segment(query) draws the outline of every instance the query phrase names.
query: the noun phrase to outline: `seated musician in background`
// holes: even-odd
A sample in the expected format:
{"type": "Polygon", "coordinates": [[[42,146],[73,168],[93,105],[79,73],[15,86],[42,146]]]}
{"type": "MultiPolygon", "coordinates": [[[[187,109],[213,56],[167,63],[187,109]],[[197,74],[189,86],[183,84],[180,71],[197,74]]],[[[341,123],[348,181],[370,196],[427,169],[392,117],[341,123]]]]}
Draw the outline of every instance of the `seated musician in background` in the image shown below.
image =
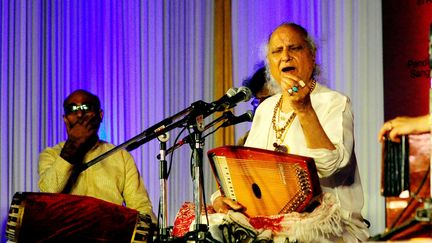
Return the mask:
{"type": "Polygon", "coordinates": [[[400,142],[400,137],[404,135],[415,134],[420,134],[430,132],[431,127],[430,116],[429,114],[421,116],[413,117],[397,117],[384,123],[380,130],[378,134],[378,140],[382,143],[387,136],[391,141],[396,142],[400,142]]]}
{"type": "MultiPolygon", "coordinates": [[[[242,86],[248,87],[251,91],[253,96],[252,104],[254,114],[259,105],[267,98],[273,95],[278,91],[278,87],[271,84],[275,83],[267,82],[266,67],[262,66],[250,77],[246,79],[242,82],[242,86]]],[[[247,131],[238,141],[236,145],[243,146],[247,138],[249,131],[247,131]]]]}
{"type": "MultiPolygon", "coordinates": [[[[362,216],[361,211],[364,203],[363,192],[354,150],[354,133],[352,107],[349,98],[318,83],[317,79],[318,69],[316,62],[316,46],[306,30],[301,26],[294,23],[283,23],[272,32],[268,39],[266,59],[268,77],[271,82],[276,82],[280,88],[279,94],[269,97],[257,108],[249,135],[245,144],[247,146],[312,157],[315,161],[323,193],[321,204],[310,213],[291,214],[288,221],[279,223],[280,226],[304,222],[303,228],[298,228],[297,233],[304,235],[303,239],[296,240],[319,242],[355,242],[368,240],[369,235],[368,226],[362,216]],[[334,211],[319,210],[330,197],[334,211]]],[[[212,195],[213,206],[217,212],[242,211],[241,205],[225,197],[218,191],[212,195]]]]}
{"type": "Polygon", "coordinates": [[[125,205],[142,213],[151,216],[153,222],[157,221],[152,209],[152,205],[142,179],[131,154],[124,150],[116,152],[103,160],[77,175],[72,173],[76,166],[85,163],[110,150],[115,146],[99,139],[98,132],[103,116],[99,98],[95,95],[85,90],[76,90],[65,99],[63,104],[64,112],[63,119],[65,123],[68,137],[66,141],[44,150],[39,154],[39,187],[41,192],[64,193],[94,197],[119,205],[125,205]]]}

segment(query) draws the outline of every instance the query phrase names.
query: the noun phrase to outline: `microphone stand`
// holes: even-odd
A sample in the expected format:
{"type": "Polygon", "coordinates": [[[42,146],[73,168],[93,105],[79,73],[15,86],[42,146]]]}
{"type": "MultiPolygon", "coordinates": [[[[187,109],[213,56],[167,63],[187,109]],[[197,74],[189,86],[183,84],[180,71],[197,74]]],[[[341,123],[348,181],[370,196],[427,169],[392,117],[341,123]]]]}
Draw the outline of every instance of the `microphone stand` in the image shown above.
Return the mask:
{"type": "Polygon", "coordinates": [[[207,224],[201,224],[201,212],[203,203],[201,202],[202,198],[202,179],[203,173],[202,169],[203,161],[203,146],[204,142],[202,139],[202,133],[205,128],[204,124],[205,112],[206,107],[199,104],[197,104],[195,111],[197,115],[193,114],[188,122],[189,128],[194,130],[193,137],[193,145],[191,142],[192,156],[192,171],[193,191],[193,195],[195,207],[195,220],[194,231],[192,232],[192,236],[193,240],[202,242],[205,240],[208,229],[207,224]]]}
{"type": "MultiPolygon", "coordinates": [[[[161,143],[161,152],[157,157],[161,164],[161,177],[165,178],[161,180],[161,195],[166,195],[165,193],[167,174],[166,166],[166,155],[170,154],[186,143],[189,143],[193,154],[193,161],[197,161],[193,165],[193,181],[194,201],[195,205],[201,205],[200,199],[202,198],[201,182],[203,177],[202,167],[203,149],[202,147],[204,138],[201,133],[212,127],[217,123],[228,118],[233,116],[232,111],[225,111],[223,114],[202,128],[202,124],[192,125],[188,127],[195,130],[192,134],[185,137],[179,142],[168,149],[166,149],[166,143],[161,143]]],[[[201,223],[201,207],[197,207],[195,218],[197,219],[197,223],[194,228],[194,231],[185,236],[188,237],[199,240],[204,240],[207,229],[207,225],[201,223]]],[[[171,237],[169,229],[163,224],[168,225],[166,221],[162,221],[160,232],[160,242],[170,241],[171,237]]],[[[166,214],[167,207],[161,206],[161,212],[166,214]]],[[[162,198],[159,201],[164,202],[162,198]]]]}
{"type": "Polygon", "coordinates": [[[203,172],[202,170],[203,160],[203,142],[201,142],[202,132],[195,132],[194,141],[195,146],[192,150],[193,156],[192,176],[194,192],[195,214],[195,226],[194,228],[195,232],[196,240],[200,241],[205,239],[205,235],[208,229],[206,224],[201,224],[201,210],[202,202],[201,204],[202,194],[202,184],[201,184],[203,172]]]}
{"type": "Polygon", "coordinates": [[[160,169],[159,173],[160,179],[160,197],[159,201],[160,209],[162,217],[161,222],[161,226],[159,230],[159,234],[160,242],[167,242],[171,236],[170,231],[168,227],[168,218],[167,195],[167,182],[168,176],[167,172],[166,149],[166,143],[169,138],[169,134],[165,133],[157,137],[160,143],[160,161],[159,159],[160,169]]]}

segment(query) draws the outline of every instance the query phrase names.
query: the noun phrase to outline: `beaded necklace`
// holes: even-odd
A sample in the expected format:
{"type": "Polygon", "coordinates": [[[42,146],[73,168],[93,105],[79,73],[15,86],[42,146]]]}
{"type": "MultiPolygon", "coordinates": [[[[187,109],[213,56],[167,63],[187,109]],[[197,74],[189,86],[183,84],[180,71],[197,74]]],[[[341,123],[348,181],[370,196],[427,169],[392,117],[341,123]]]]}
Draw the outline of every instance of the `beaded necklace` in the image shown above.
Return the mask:
{"type": "Polygon", "coordinates": [[[293,112],[286,122],[282,127],[277,127],[277,123],[280,123],[282,99],[282,95],[274,108],[274,111],[272,119],[273,130],[275,131],[276,136],[276,140],[273,144],[275,151],[279,152],[283,152],[287,153],[289,151],[288,150],[287,146],[283,145],[282,144],[283,139],[286,132],[294,119],[296,115],[297,114],[293,112]],[[276,116],[278,121],[276,122],[276,116]]]}
{"type": "MultiPolygon", "coordinates": [[[[275,106],[274,111],[272,118],[272,121],[273,129],[275,132],[276,136],[276,140],[273,144],[274,150],[278,152],[282,152],[286,153],[288,152],[288,148],[286,145],[282,145],[282,141],[283,141],[286,134],[295,117],[296,117],[296,113],[294,111],[291,115],[286,122],[282,127],[278,127],[277,123],[278,124],[280,124],[281,117],[282,103],[282,99],[283,95],[282,94],[279,100],[275,106]]],[[[316,84],[316,82],[314,79],[311,84],[310,91],[311,94],[314,89],[316,84]]]]}

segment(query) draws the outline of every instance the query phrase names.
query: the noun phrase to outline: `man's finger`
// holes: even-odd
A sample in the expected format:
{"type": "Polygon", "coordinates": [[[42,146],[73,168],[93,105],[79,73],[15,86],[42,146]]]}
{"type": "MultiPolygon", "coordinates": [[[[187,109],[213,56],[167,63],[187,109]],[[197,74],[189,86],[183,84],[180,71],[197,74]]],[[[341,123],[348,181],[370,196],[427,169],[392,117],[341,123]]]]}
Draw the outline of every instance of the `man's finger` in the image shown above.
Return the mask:
{"type": "Polygon", "coordinates": [[[244,209],[244,207],[240,204],[230,199],[225,197],[223,200],[225,204],[226,204],[235,211],[238,211],[244,209]]]}
{"type": "Polygon", "coordinates": [[[89,129],[93,129],[97,128],[100,122],[100,117],[96,116],[94,116],[87,122],[86,127],[89,129]]]}
{"type": "Polygon", "coordinates": [[[399,143],[401,140],[400,141],[400,136],[397,131],[398,130],[395,129],[391,130],[388,134],[388,136],[391,141],[399,143]]]}
{"type": "Polygon", "coordinates": [[[84,124],[85,125],[89,123],[95,116],[96,115],[91,113],[87,113],[79,120],[81,120],[81,124],[84,124]]]}

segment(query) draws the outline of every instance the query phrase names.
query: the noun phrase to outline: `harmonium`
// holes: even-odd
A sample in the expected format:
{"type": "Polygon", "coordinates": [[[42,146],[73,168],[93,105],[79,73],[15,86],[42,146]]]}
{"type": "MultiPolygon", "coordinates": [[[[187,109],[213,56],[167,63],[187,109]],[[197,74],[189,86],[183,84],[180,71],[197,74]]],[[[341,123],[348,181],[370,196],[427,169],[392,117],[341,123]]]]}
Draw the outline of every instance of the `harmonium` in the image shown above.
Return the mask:
{"type": "Polygon", "coordinates": [[[381,194],[385,196],[386,208],[386,232],[380,236],[380,240],[402,240],[418,238],[432,238],[431,209],[432,205],[428,205],[431,199],[430,182],[430,167],[431,137],[429,133],[426,134],[403,136],[400,143],[395,143],[387,140],[383,143],[382,154],[381,194]]]}

